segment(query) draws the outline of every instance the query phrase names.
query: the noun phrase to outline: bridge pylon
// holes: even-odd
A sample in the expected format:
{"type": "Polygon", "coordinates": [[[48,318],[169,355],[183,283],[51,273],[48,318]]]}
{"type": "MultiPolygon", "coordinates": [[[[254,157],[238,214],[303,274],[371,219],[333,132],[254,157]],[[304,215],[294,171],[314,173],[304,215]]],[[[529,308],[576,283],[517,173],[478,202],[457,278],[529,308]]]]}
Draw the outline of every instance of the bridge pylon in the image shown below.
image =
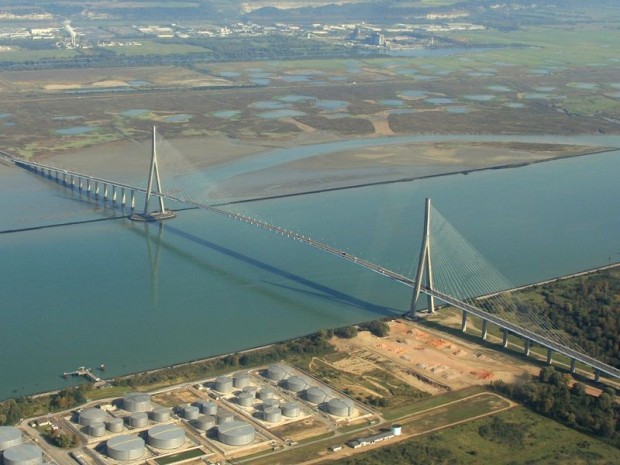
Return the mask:
{"type": "Polygon", "coordinates": [[[173,211],[165,209],[162,189],[161,184],[161,179],[158,166],[157,153],[156,127],[153,125],[152,138],[152,153],[144,209],[143,213],[134,213],[129,218],[135,221],[150,221],[170,219],[175,217],[176,215],[173,211]],[[158,197],[159,209],[160,210],[149,212],[149,203],[152,197],[158,197]]]}
{"type": "MultiPolygon", "coordinates": [[[[431,199],[426,197],[425,204],[425,214],[423,235],[422,244],[415,280],[415,286],[410,307],[410,318],[416,318],[416,305],[420,297],[421,290],[423,279],[425,279],[425,286],[429,289],[434,289],[431,257],[430,244],[431,199]]],[[[435,313],[434,296],[427,294],[427,309],[428,313],[435,313]]]]}

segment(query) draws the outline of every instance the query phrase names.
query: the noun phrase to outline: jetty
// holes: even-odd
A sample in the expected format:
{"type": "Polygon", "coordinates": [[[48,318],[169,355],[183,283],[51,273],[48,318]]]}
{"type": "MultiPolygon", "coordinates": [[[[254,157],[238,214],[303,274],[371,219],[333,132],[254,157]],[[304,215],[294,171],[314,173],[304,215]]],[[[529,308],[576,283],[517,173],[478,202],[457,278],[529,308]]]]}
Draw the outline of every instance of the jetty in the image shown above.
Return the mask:
{"type": "Polygon", "coordinates": [[[64,372],[63,377],[67,378],[70,376],[82,376],[93,382],[97,383],[103,381],[93,373],[91,368],[86,368],[82,366],[71,372],[64,372]]]}

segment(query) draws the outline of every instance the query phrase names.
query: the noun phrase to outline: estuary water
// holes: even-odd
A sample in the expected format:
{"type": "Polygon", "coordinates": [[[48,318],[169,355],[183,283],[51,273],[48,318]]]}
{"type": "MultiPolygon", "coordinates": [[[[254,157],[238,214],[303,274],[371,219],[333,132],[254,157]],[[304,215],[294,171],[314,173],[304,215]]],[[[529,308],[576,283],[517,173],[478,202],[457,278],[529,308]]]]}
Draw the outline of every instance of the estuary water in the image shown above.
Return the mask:
{"type": "MultiPolygon", "coordinates": [[[[260,229],[199,210],[180,210],[177,218],[161,225],[132,222],[45,179],[0,163],[2,210],[0,221],[0,330],[0,399],[63,387],[75,381],[62,379],[61,374],[81,366],[107,365],[106,378],[240,350],[310,333],[321,328],[341,326],[407,311],[411,290],[353,264],[260,229]],[[69,225],[30,229],[64,223],[69,225]]],[[[429,196],[442,215],[515,285],[526,284],[620,261],[620,151],[499,170],[493,170],[237,204],[243,213],[301,233],[407,275],[413,274],[421,238],[424,198],[429,196]]],[[[231,165],[213,171],[219,179],[277,166],[283,154],[278,150],[237,166],[231,165]]],[[[620,137],[583,137],[549,141],[620,146],[620,137]]],[[[299,148],[299,158],[325,152],[324,146],[299,148]]],[[[471,136],[462,140],[484,140],[471,136]]],[[[342,144],[330,149],[343,150],[342,144]]]]}

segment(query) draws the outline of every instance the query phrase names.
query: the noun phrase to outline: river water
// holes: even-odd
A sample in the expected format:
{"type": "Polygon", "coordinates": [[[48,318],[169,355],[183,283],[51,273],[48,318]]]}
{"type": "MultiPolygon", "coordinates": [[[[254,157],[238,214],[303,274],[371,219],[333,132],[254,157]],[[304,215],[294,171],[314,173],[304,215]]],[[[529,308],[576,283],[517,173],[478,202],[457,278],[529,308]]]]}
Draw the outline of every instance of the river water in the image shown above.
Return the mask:
{"type": "MultiPolygon", "coordinates": [[[[185,210],[165,225],[134,223],[43,178],[0,164],[0,183],[3,201],[0,231],[21,230],[0,235],[1,310],[0,343],[0,399],[62,387],[68,384],[60,375],[81,365],[96,366],[105,362],[110,377],[239,350],[313,332],[321,328],[342,326],[408,310],[410,290],[374,273],[282,237],[200,210],[185,210]],[[74,222],[78,224],[29,230],[33,227],[74,222]]],[[[515,285],[534,282],[620,261],[620,151],[506,169],[493,170],[253,202],[237,206],[245,213],[293,230],[410,276],[413,271],[421,238],[424,198],[429,196],[440,213],[515,285]]],[[[283,160],[281,151],[273,151],[241,166],[232,164],[212,171],[218,180],[276,166],[283,160]]],[[[363,140],[341,144],[289,150],[287,160],[364,145],[363,140]]],[[[548,141],[620,146],[620,137],[583,137],[573,138],[548,138],[548,141]]],[[[398,143],[429,139],[425,137],[383,140],[398,143]]],[[[488,140],[495,137],[450,137],[441,139],[488,140]]]]}

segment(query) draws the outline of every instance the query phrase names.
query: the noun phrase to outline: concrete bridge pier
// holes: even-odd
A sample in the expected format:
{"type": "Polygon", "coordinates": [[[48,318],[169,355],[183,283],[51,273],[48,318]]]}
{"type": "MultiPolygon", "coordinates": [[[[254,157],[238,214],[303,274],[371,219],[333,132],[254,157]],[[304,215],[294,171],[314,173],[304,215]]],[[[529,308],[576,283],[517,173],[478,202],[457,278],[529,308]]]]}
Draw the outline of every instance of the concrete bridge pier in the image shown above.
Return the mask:
{"type": "Polygon", "coordinates": [[[530,350],[531,342],[529,339],[525,339],[524,348],[524,354],[525,356],[529,356],[530,354],[530,350]]]}
{"type": "Polygon", "coordinates": [[[96,200],[99,196],[99,182],[96,180],[95,179],[94,186],[94,196],[96,200]]]}
{"type": "Polygon", "coordinates": [[[70,180],[71,188],[74,189],[75,189],[75,179],[73,174],[70,175],[70,180]]]}
{"type": "Polygon", "coordinates": [[[89,177],[86,181],[86,187],[87,195],[89,196],[91,192],[91,184],[90,179],[89,177]]]}
{"type": "Polygon", "coordinates": [[[481,337],[484,341],[485,340],[487,339],[488,331],[488,320],[483,320],[482,323],[481,337]]]}
{"type": "Polygon", "coordinates": [[[112,198],[111,198],[113,205],[116,205],[117,201],[117,192],[116,185],[112,185],[112,198]]]}
{"type": "Polygon", "coordinates": [[[505,348],[509,347],[508,346],[508,340],[509,334],[508,330],[504,329],[502,330],[503,334],[502,347],[505,348]]]}
{"type": "Polygon", "coordinates": [[[64,187],[65,186],[67,186],[67,175],[66,171],[63,171],[62,179],[64,187]]]}
{"type": "Polygon", "coordinates": [[[576,364],[577,360],[573,358],[574,359],[571,359],[570,369],[570,373],[573,374],[576,372],[576,364]]]}
{"type": "Polygon", "coordinates": [[[547,350],[547,357],[546,361],[547,365],[551,365],[553,361],[553,349],[549,348],[547,350]]]}
{"type": "Polygon", "coordinates": [[[107,183],[103,183],[103,196],[104,202],[108,200],[108,194],[109,192],[108,185],[107,183]]]}
{"type": "Polygon", "coordinates": [[[130,205],[131,213],[133,213],[135,209],[135,190],[132,189],[130,192],[130,205]]]}
{"type": "Polygon", "coordinates": [[[601,372],[599,370],[595,370],[594,373],[594,380],[597,384],[598,383],[600,382],[601,372]]]}
{"type": "Polygon", "coordinates": [[[461,331],[466,333],[468,321],[468,312],[467,312],[463,310],[462,315],[461,331]]]}
{"type": "Polygon", "coordinates": [[[121,209],[124,210],[126,203],[126,192],[124,187],[122,187],[121,190],[121,209]]]}

